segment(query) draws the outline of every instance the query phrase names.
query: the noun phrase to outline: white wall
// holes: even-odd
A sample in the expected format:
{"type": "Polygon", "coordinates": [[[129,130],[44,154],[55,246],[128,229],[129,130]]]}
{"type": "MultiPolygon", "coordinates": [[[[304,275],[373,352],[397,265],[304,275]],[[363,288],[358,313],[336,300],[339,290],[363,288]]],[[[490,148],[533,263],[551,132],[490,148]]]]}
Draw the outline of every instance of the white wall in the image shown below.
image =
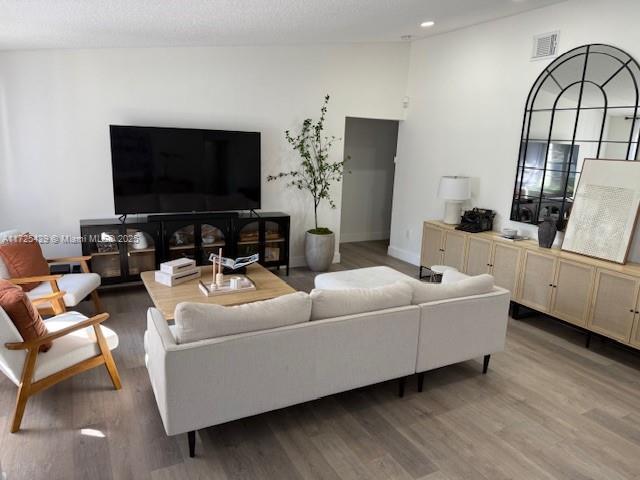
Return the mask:
{"type": "MultiPolygon", "coordinates": [[[[16,227],[33,232],[52,234],[79,234],[79,219],[112,217],[114,213],[112,191],[108,124],[122,124],[262,131],[263,177],[296,166],[296,159],[284,140],[283,130],[296,128],[306,116],[317,116],[325,92],[332,95],[326,126],[328,135],[343,136],[346,116],[399,119],[403,113],[401,102],[406,86],[409,45],[404,43],[386,44],[280,47],[170,48],[25,51],[0,53],[0,230],[16,227]]],[[[313,224],[312,200],[296,191],[284,191],[283,184],[263,183],[262,210],[281,210],[292,214],[292,261],[297,264],[301,261],[303,232],[313,224]]],[[[335,190],[336,210],[321,209],[321,223],[339,233],[341,190],[339,185],[335,190]]],[[[80,253],[77,245],[45,246],[45,253],[51,255],[80,253]]],[[[343,154],[343,143],[336,143],[334,159],[343,154]]]]}
{"type": "MultiPolygon", "coordinates": [[[[421,237],[421,225],[424,220],[442,218],[443,202],[436,197],[439,178],[443,175],[467,175],[473,177],[473,205],[498,211],[494,228],[512,226],[535,236],[537,227],[508,221],[509,217],[525,101],[534,80],[549,61],[530,62],[532,35],[560,30],[560,53],[582,44],[605,43],[620,47],[640,61],[640,31],[637,27],[637,20],[640,15],[640,3],[636,0],[571,0],[559,4],[412,43],[408,87],[410,103],[406,119],[400,126],[394,194],[390,254],[418,265],[421,237]]],[[[636,237],[631,256],[633,260],[640,260],[640,241],[636,237]]]]}
{"type": "Polygon", "coordinates": [[[344,139],[344,155],[351,158],[346,165],[346,169],[351,172],[344,176],[342,191],[341,242],[351,242],[388,239],[390,234],[391,212],[394,172],[394,158],[396,153],[398,129],[398,121],[355,118],[347,118],[344,139]]]}

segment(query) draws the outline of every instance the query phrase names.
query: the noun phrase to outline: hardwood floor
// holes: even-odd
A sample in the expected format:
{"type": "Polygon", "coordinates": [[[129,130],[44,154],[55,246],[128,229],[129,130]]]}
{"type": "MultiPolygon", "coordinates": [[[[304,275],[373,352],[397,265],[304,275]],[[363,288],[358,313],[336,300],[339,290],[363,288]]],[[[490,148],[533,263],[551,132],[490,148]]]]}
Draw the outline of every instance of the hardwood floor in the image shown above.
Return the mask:
{"type": "MultiPolygon", "coordinates": [[[[189,459],[186,435],[165,436],[144,365],[142,336],[146,326],[145,309],[152,304],[143,288],[104,292],[103,300],[112,318],[106,323],[120,334],[120,347],[113,353],[121,374],[123,390],[114,392],[105,369],[94,369],[29,399],[21,433],[9,434],[10,418],[17,388],[3,375],[0,381],[0,459],[9,479],[419,479],[423,480],[570,479],[640,479],[640,356],[611,343],[594,340],[590,351],[583,347],[584,335],[541,315],[509,323],[506,352],[493,355],[488,375],[481,375],[481,359],[426,372],[423,394],[416,391],[415,377],[408,382],[404,399],[396,396],[396,382],[384,383],[200,431],[197,435],[197,458],[189,459]]],[[[415,276],[417,268],[386,256],[386,246],[381,241],[341,245],[342,262],[335,270],[385,264],[415,276]]],[[[313,273],[295,268],[287,279],[296,289],[309,290],[313,284],[313,273]]],[[[89,313],[92,306],[87,302],[81,309],[89,313]]]]}

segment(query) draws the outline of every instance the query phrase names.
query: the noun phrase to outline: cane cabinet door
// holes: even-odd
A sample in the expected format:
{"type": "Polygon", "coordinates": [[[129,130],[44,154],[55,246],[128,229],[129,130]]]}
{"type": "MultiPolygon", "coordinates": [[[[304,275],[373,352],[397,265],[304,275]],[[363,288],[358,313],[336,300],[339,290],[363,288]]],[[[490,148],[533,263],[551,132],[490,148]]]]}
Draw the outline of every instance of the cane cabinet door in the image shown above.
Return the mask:
{"type": "Polygon", "coordinates": [[[561,259],[558,260],[555,280],[553,283],[553,297],[551,310],[551,314],[559,318],[579,326],[586,326],[588,318],[590,302],[595,276],[595,268],[590,266],[577,263],[561,259]]]}
{"type": "Polygon", "coordinates": [[[636,306],[634,325],[630,342],[634,347],[640,348],[640,297],[636,306]]]}
{"type": "Polygon", "coordinates": [[[467,235],[456,231],[445,231],[444,235],[443,256],[442,264],[458,269],[459,271],[463,271],[464,265],[467,235]]]}
{"type": "Polygon", "coordinates": [[[434,265],[438,265],[442,264],[443,258],[443,230],[439,228],[426,224],[423,227],[423,236],[421,256],[421,266],[430,267],[434,265]]]}
{"type": "Polygon", "coordinates": [[[490,262],[490,272],[494,277],[495,285],[506,289],[511,292],[512,298],[516,298],[517,292],[518,280],[520,272],[520,267],[522,251],[519,247],[515,247],[497,242],[494,242],[490,262]]]}
{"type": "Polygon", "coordinates": [[[464,272],[472,276],[490,272],[490,262],[491,258],[492,244],[490,240],[470,236],[468,242],[467,253],[464,272]]]}
{"type": "Polygon", "coordinates": [[[553,282],[555,277],[556,257],[527,250],[524,254],[523,271],[521,279],[519,299],[524,304],[542,312],[549,312],[552,298],[553,282]]]}
{"type": "Polygon", "coordinates": [[[636,316],[638,293],[640,286],[640,281],[636,278],[620,273],[598,269],[597,273],[595,291],[589,326],[592,330],[620,341],[629,342],[634,322],[636,316]]]}

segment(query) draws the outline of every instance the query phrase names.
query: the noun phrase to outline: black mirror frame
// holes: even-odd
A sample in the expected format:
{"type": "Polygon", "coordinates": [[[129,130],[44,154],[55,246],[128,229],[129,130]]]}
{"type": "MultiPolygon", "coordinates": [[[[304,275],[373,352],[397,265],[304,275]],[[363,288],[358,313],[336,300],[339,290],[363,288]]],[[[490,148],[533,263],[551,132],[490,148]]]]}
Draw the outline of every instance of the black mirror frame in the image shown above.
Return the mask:
{"type": "MultiPolygon", "coordinates": [[[[638,140],[634,141],[633,135],[638,121],[640,72],[640,67],[633,57],[619,48],[604,44],[590,44],[574,48],[560,56],[548,65],[537,78],[528,94],[523,120],[510,220],[538,225],[540,221],[540,213],[544,198],[545,178],[548,170],[547,166],[556,112],[560,110],[572,110],[576,111],[567,169],[565,176],[564,190],[557,221],[558,229],[564,230],[569,212],[567,208],[567,190],[570,176],[572,163],[574,157],[576,142],[576,135],[581,110],[586,109],[582,105],[584,85],[591,84],[599,88],[604,97],[604,107],[596,107],[603,110],[603,117],[599,138],[590,141],[599,143],[596,158],[600,158],[607,117],[607,109],[611,107],[604,87],[621,72],[628,72],[635,88],[635,100],[634,105],[614,107],[633,109],[633,115],[628,142],[616,142],[627,144],[626,160],[638,160],[638,140]],[[530,131],[533,112],[549,111],[551,115],[544,159],[544,166],[537,205],[528,220],[523,218],[523,212],[522,185],[526,167],[527,151],[530,141],[530,131]],[[587,78],[587,70],[590,55],[606,55],[619,62],[620,66],[601,84],[587,78]],[[563,87],[553,76],[554,71],[567,62],[584,55],[582,74],[574,81],[563,87]],[[551,109],[534,109],[535,102],[539,92],[545,82],[550,77],[560,89],[551,109]],[[558,108],[558,102],[567,89],[579,85],[579,95],[576,108],[558,108]],[[633,143],[637,144],[634,159],[629,159],[633,143]],[[600,49],[609,51],[596,51],[600,49]]],[[[526,204],[531,206],[536,202],[526,204]]]]}

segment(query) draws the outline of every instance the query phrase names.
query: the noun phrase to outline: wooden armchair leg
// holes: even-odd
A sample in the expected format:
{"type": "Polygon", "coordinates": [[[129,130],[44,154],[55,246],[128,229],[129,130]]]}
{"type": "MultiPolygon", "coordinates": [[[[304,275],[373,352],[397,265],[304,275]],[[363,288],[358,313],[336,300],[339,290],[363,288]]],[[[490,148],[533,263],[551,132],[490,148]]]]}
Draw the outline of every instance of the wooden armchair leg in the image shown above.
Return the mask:
{"type": "Polygon", "coordinates": [[[12,420],[11,429],[11,433],[15,433],[20,430],[21,423],[29,396],[28,389],[23,386],[19,386],[18,391],[17,398],[12,420]]]}
{"type": "Polygon", "coordinates": [[[115,390],[121,389],[121,380],[113,357],[102,332],[99,324],[94,324],[94,330],[101,353],[105,361],[105,366],[111,378],[115,390]]]}
{"type": "Polygon", "coordinates": [[[91,296],[94,306],[96,315],[97,314],[102,313],[105,311],[100,298],[96,290],[95,290],[91,292],[91,296]]]}
{"type": "Polygon", "coordinates": [[[11,434],[19,431],[22,419],[30,393],[31,384],[35,367],[38,351],[38,346],[33,349],[29,350],[25,362],[22,374],[21,382],[18,388],[16,403],[12,420],[11,429],[11,434]]]}

